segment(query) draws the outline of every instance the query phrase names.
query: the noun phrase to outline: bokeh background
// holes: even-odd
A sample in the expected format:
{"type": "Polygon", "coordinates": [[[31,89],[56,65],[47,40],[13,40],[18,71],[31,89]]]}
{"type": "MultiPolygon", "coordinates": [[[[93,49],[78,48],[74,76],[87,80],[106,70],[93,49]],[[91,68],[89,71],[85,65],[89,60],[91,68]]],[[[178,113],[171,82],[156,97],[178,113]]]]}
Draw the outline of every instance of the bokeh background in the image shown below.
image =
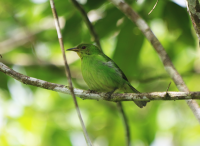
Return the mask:
{"type": "MultiPolygon", "coordinates": [[[[86,146],[85,140],[82,131],[74,106],[71,96],[31,86],[25,85],[0,72],[0,146],[86,146]]],[[[2,57],[0,61],[4,63],[13,69],[23,74],[50,82],[67,85],[67,80],[65,75],[61,51],[59,45],[49,1],[45,0],[0,0],[0,53],[2,57]]],[[[133,86],[141,92],[149,92],[166,91],[169,84],[172,81],[169,91],[178,91],[175,85],[166,72],[156,52],[151,45],[136,26],[129,20],[114,6],[109,1],[103,0],[96,1],[92,0],[78,0],[83,6],[99,37],[104,53],[114,60],[118,65],[122,69],[133,86]]],[[[197,38],[187,11],[184,0],[179,0],[173,1],[167,0],[159,1],[153,12],[149,16],[148,13],[153,7],[157,0],[127,0],[131,7],[137,11],[147,22],[166,50],[170,57],[176,68],[182,76],[186,84],[191,91],[200,91],[200,64],[198,43],[197,38]]],[[[122,102],[128,118],[131,132],[131,142],[133,146],[200,146],[200,126],[185,101],[151,101],[145,108],[140,109],[131,102],[122,102]]],[[[90,137],[95,146],[121,146],[125,145],[125,134],[122,119],[115,103],[105,101],[83,100],[77,97],[83,118],[90,137]]],[[[66,50],[83,42],[94,43],[87,27],[80,13],[69,0],[62,1],[55,0],[55,4],[60,20],[66,50]]],[[[73,52],[67,52],[67,57],[70,67],[75,88],[88,89],[82,77],[80,67],[80,60],[77,54],[73,52]]]]}

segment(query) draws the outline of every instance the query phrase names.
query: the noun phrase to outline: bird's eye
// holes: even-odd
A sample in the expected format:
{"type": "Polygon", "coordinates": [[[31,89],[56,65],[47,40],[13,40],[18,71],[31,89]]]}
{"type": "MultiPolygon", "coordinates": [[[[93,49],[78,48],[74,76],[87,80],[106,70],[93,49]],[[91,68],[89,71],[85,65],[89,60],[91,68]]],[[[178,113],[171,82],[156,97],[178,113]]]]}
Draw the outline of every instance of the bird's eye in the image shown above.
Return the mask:
{"type": "Polygon", "coordinates": [[[82,46],[82,49],[85,49],[86,47],[87,46],[82,46]]]}

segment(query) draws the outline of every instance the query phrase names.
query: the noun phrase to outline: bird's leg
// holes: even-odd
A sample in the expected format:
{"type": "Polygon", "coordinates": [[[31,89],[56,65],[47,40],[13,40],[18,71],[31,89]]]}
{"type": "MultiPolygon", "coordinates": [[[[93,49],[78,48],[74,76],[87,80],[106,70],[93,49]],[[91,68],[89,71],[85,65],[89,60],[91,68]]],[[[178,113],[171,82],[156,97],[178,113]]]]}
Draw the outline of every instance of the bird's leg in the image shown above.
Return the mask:
{"type": "Polygon", "coordinates": [[[87,93],[97,93],[97,91],[93,90],[89,90],[91,89],[87,90],[87,93]]]}
{"type": "Polygon", "coordinates": [[[115,92],[117,88],[116,87],[113,91],[109,92],[107,92],[105,97],[107,101],[108,100],[111,100],[111,95],[115,92]]]}

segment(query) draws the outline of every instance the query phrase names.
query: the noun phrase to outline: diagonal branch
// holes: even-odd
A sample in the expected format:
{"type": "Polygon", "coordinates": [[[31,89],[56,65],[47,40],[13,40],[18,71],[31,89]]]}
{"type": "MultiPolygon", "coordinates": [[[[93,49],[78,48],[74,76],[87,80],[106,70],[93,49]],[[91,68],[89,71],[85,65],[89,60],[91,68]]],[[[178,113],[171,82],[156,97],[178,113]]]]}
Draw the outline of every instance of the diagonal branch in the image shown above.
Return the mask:
{"type": "MultiPolygon", "coordinates": [[[[125,93],[121,94],[119,93],[115,93],[111,95],[111,98],[107,98],[108,94],[106,93],[91,93],[88,91],[86,91],[78,89],[74,89],[75,95],[83,99],[98,100],[104,100],[116,102],[123,101],[130,101],[135,100],[135,101],[164,100],[177,100],[196,99],[200,99],[200,92],[161,92],[143,93],[125,93]]],[[[23,84],[30,85],[50,90],[66,94],[71,94],[69,87],[62,85],[49,82],[35,78],[24,75],[17,72],[13,70],[1,62],[0,63],[0,71],[5,74],[23,83],[23,84]]]]}
{"type": "Polygon", "coordinates": [[[200,42],[200,4],[198,0],[186,0],[188,12],[192,21],[193,26],[196,32],[197,36],[199,40],[199,44],[200,42]]]}
{"type": "MultiPolygon", "coordinates": [[[[175,68],[170,59],[168,55],[163,47],[159,41],[153,33],[147,23],[130,7],[127,3],[122,0],[110,0],[113,4],[117,6],[128,18],[136,24],[143,33],[145,36],[149,41],[157,52],[162,61],[165,68],[165,69],[170,76],[173,80],[177,87],[180,91],[189,92],[189,90],[185,84],[182,78],[175,68]]],[[[193,100],[187,100],[186,102],[191,109],[198,120],[200,123],[200,109],[198,104],[193,100]]]]}
{"type": "Polygon", "coordinates": [[[91,34],[94,38],[94,40],[100,49],[102,50],[98,36],[96,33],[92,24],[87,16],[87,14],[81,5],[75,0],[71,0],[71,1],[74,5],[80,12],[84,19],[86,24],[87,25],[89,30],[91,34]]]}
{"type": "Polygon", "coordinates": [[[55,20],[55,24],[57,32],[60,45],[63,56],[63,58],[65,66],[65,72],[68,79],[70,92],[73,98],[73,99],[77,113],[82,127],[85,138],[88,146],[92,146],[92,144],[89,137],[87,132],[81,115],[80,110],[78,106],[78,104],[75,96],[73,87],[71,79],[71,75],[70,71],[66,58],[65,52],[64,45],[61,32],[60,29],[59,21],[58,20],[58,16],[55,8],[54,1],[52,0],[50,0],[50,3],[53,15],[55,20]]]}
{"type": "Polygon", "coordinates": [[[157,1],[152,9],[148,14],[149,15],[150,15],[157,5],[157,4],[159,0],[157,0],[157,1]]]}

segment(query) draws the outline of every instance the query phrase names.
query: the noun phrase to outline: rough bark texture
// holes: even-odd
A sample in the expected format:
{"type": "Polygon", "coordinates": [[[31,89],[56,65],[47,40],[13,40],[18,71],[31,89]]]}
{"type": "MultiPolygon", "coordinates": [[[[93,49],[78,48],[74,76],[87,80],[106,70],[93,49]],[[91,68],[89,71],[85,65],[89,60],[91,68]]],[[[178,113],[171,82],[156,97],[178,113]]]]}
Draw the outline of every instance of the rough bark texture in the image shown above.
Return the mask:
{"type": "Polygon", "coordinates": [[[190,16],[193,26],[196,32],[197,36],[199,40],[200,43],[200,4],[198,0],[186,0],[188,12],[190,16]]]}
{"type": "MultiPolygon", "coordinates": [[[[137,93],[139,94],[133,93],[122,93],[124,94],[119,93],[115,93],[111,95],[111,98],[107,98],[108,94],[106,93],[94,93],[89,91],[77,89],[74,89],[75,95],[83,99],[100,100],[104,100],[116,102],[123,101],[130,101],[134,100],[139,101],[166,100],[179,100],[196,99],[200,99],[200,92],[161,92],[143,93],[137,93]]],[[[27,76],[19,73],[11,69],[2,63],[0,61],[0,71],[5,74],[27,85],[30,85],[46,89],[54,91],[63,93],[68,94],[70,95],[71,93],[68,86],[52,83],[42,80],[27,76]]]]}

